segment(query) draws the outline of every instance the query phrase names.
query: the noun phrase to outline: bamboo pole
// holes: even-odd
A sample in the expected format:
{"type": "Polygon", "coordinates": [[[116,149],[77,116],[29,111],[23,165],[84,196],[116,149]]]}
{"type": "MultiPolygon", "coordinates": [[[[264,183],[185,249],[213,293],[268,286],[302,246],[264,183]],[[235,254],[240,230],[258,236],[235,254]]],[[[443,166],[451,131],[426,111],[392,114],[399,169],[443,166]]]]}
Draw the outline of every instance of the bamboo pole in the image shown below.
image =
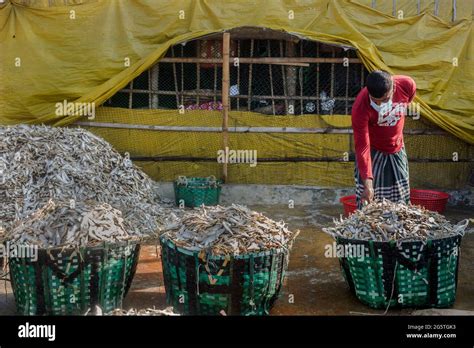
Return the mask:
{"type": "MultiPolygon", "coordinates": [[[[240,93],[240,64],[241,63],[237,64],[237,87],[239,90],[239,95],[240,93]]],[[[240,57],[241,53],[241,42],[239,39],[237,42],[237,57],[240,57]]],[[[237,98],[237,110],[240,111],[240,98],[237,98]]]]}
{"type": "MultiPolygon", "coordinates": [[[[319,80],[320,74],[320,67],[319,63],[316,63],[316,68],[317,72],[316,77],[316,95],[319,99],[320,98],[319,86],[320,78],[319,80]]],[[[316,42],[316,55],[319,59],[319,42],[316,42]]],[[[317,106],[317,113],[319,116],[320,112],[320,105],[319,100],[318,100],[316,104],[317,106]]]]}
{"type": "MultiPolygon", "coordinates": [[[[334,70],[335,68],[334,63],[331,63],[331,69],[330,86],[330,96],[331,98],[334,97],[334,89],[335,79],[334,70]]],[[[335,57],[335,50],[333,46],[332,49],[332,56],[335,57]]]]}
{"type": "MultiPolygon", "coordinates": [[[[184,89],[184,63],[181,63],[181,91],[180,89],[181,95],[181,104],[179,105],[184,105],[184,97],[182,93],[183,93],[184,89]]],[[[185,46],[181,45],[181,57],[185,56],[184,55],[184,47],[185,46]]]]}
{"type": "MultiPolygon", "coordinates": [[[[286,74],[288,90],[288,95],[292,97],[296,95],[296,79],[297,81],[296,72],[296,68],[292,66],[288,67],[286,74]]],[[[286,41],[286,56],[290,58],[284,58],[290,61],[291,57],[295,57],[295,42],[286,41]]],[[[289,103],[289,107],[293,111],[289,114],[295,115],[295,100],[290,98],[289,103]]]]}
{"type": "Polygon", "coordinates": [[[213,93],[214,97],[213,99],[215,104],[217,101],[217,82],[218,68],[217,64],[214,64],[214,95],[213,93]]]}
{"type": "MultiPolygon", "coordinates": [[[[303,92],[303,73],[304,73],[303,69],[299,68],[298,74],[299,78],[300,86],[300,98],[301,96],[300,103],[300,115],[303,115],[304,111],[303,92]]],[[[300,45],[300,57],[303,57],[303,42],[301,42],[300,45]]]]}
{"type": "Polygon", "coordinates": [[[151,80],[149,84],[150,90],[151,88],[151,108],[156,109],[158,108],[159,104],[159,96],[157,92],[158,90],[159,92],[159,64],[156,64],[152,67],[151,72],[151,80]]]}
{"type": "MultiPolygon", "coordinates": [[[[196,88],[198,92],[198,93],[196,96],[196,104],[199,105],[200,105],[200,98],[199,94],[200,86],[200,78],[201,80],[200,71],[200,63],[197,63],[196,68],[196,88]]],[[[197,44],[197,57],[201,58],[201,41],[198,41],[197,44]]]]}
{"type": "MultiPolygon", "coordinates": [[[[284,103],[285,101],[285,113],[283,114],[287,115],[288,113],[288,101],[286,97],[287,97],[287,88],[286,79],[285,68],[282,64],[281,69],[282,74],[283,90],[285,98],[284,103]]],[[[279,43],[280,53],[280,57],[282,58],[284,57],[283,48],[283,42],[281,39],[279,43]]]]}
{"type": "MultiPolygon", "coordinates": [[[[271,96],[274,97],[273,78],[272,70],[272,66],[273,65],[269,64],[269,70],[270,84],[270,88],[271,96]]],[[[271,51],[270,53],[271,47],[271,45],[270,40],[267,40],[267,53],[270,58],[271,56],[271,51]]],[[[275,109],[275,99],[272,98],[271,100],[272,104],[272,112],[274,116],[276,114],[275,109]]]]}
{"type": "MultiPolygon", "coordinates": [[[[347,99],[349,96],[349,72],[350,64],[346,66],[346,79],[345,94],[346,98],[345,105],[345,113],[347,116],[348,112],[348,99],[347,99]]],[[[346,54],[349,55],[349,53],[346,54]]]]}
{"type": "MultiPolygon", "coordinates": [[[[152,73],[152,69],[149,69],[148,72],[148,86],[149,90],[148,97],[148,108],[151,109],[152,107],[152,73]]],[[[157,63],[156,65],[158,65],[157,63]]]]}
{"type": "MultiPolygon", "coordinates": [[[[177,75],[176,62],[173,62],[172,69],[173,67],[173,74],[174,82],[176,97],[177,109],[181,108],[180,107],[179,98],[178,84],[177,75]]],[[[173,58],[174,56],[174,47],[171,47],[171,52],[173,58]]]]}
{"type": "MultiPolygon", "coordinates": [[[[251,109],[252,95],[252,77],[253,79],[252,73],[253,67],[252,63],[250,63],[249,67],[249,71],[248,90],[248,94],[247,101],[248,111],[252,110],[251,109]]],[[[252,58],[253,58],[254,50],[254,39],[251,39],[250,56],[252,58]]],[[[239,58],[239,62],[240,62],[242,58],[239,58]]]]}
{"type": "Polygon", "coordinates": [[[132,109],[133,105],[132,97],[133,95],[133,79],[130,84],[129,101],[129,109],[132,109]]]}
{"type": "MultiPolygon", "coordinates": [[[[223,33],[223,50],[222,55],[223,59],[222,74],[222,93],[223,115],[223,123],[222,127],[223,139],[223,149],[225,152],[228,147],[228,125],[229,103],[229,94],[230,74],[229,69],[230,33],[223,33]]],[[[224,161],[223,166],[223,183],[227,182],[228,176],[228,168],[227,163],[228,162],[224,161]]]]}

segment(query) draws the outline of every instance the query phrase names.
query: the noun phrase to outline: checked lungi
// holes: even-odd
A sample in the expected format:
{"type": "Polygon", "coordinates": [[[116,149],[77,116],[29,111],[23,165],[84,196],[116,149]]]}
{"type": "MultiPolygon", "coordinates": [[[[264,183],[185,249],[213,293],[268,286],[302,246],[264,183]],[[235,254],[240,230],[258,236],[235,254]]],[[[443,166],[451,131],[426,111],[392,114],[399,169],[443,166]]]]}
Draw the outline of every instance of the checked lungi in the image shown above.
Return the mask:
{"type": "MultiPolygon", "coordinates": [[[[408,161],[404,146],[399,152],[392,154],[388,154],[372,149],[371,152],[373,178],[374,198],[376,200],[384,198],[394,202],[404,202],[409,203],[410,198],[409,175],[408,161]]],[[[362,203],[361,199],[364,189],[364,185],[360,176],[356,160],[354,173],[356,185],[356,198],[358,210],[362,208],[362,203]]]]}

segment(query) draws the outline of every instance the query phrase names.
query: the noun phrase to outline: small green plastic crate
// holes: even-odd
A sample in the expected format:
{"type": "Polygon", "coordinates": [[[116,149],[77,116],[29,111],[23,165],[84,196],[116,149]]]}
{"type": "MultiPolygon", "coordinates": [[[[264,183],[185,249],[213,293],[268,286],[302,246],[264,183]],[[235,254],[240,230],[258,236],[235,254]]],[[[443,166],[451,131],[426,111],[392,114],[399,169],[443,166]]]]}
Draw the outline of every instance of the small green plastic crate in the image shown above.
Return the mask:
{"type": "Polygon", "coordinates": [[[140,245],[135,243],[123,243],[119,244],[103,244],[89,248],[71,249],[38,249],[38,259],[34,260],[26,258],[9,258],[9,265],[12,286],[18,313],[22,315],[82,315],[97,305],[105,312],[121,307],[123,299],[128,291],[135,273],[139,255],[140,245]]]}
{"type": "Polygon", "coordinates": [[[363,303],[373,308],[404,307],[428,307],[445,308],[450,307],[454,304],[456,297],[459,253],[462,236],[455,236],[441,239],[429,240],[425,243],[418,241],[411,241],[403,242],[398,245],[394,242],[357,241],[343,238],[337,238],[337,245],[360,246],[364,251],[364,257],[352,254],[339,258],[340,264],[351,291],[363,303]]]}
{"type": "Polygon", "coordinates": [[[233,256],[213,256],[197,251],[192,251],[179,247],[164,235],[160,237],[163,272],[167,301],[178,312],[185,315],[222,315],[222,310],[228,315],[267,315],[280,294],[289,260],[290,244],[288,249],[275,249],[264,252],[233,256]]]}
{"type": "Polygon", "coordinates": [[[186,207],[197,207],[202,205],[202,204],[211,206],[219,204],[219,199],[222,185],[222,181],[218,180],[213,176],[206,178],[202,178],[196,177],[192,178],[188,178],[184,176],[180,176],[174,183],[175,200],[178,207],[183,202],[186,207]]]}

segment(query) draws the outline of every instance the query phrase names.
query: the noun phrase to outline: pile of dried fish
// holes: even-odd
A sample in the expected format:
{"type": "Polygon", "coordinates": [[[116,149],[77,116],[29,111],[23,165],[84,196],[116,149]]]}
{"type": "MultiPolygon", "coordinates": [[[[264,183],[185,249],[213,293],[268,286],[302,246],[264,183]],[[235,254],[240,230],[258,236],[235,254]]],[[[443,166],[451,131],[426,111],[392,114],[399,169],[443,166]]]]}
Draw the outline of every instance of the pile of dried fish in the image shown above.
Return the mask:
{"type": "Polygon", "coordinates": [[[176,223],[167,225],[164,229],[164,236],[170,239],[177,245],[190,250],[206,250],[215,255],[231,254],[235,255],[263,251],[276,248],[287,248],[290,242],[299,234],[291,232],[283,221],[277,222],[272,220],[257,212],[252,211],[244,206],[234,204],[228,207],[218,206],[200,207],[193,210],[184,212],[181,217],[181,221],[176,223]]]}
{"type": "Polygon", "coordinates": [[[396,203],[383,199],[384,200],[372,202],[345,219],[340,218],[340,220],[334,219],[335,227],[327,228],[323,228],[323,231],[334,237],[343,237],[348,239],[382,241],[423,241],[444,238],[457,235],[463,235],[470,221],[466,219],[455,225],[448,222],[445,217],[436,212],[430,211],[421,207],[403,203],[396,203]]]}
{"type": "Polygon", "coordinates": [[[138,234],[155,232],[160,225],[160,220],[168,216],[153,191],[153,181],[130,161],[127,156],[123,157],[113,149],[109,143],[87,131],[79,128],[68,128],[20,125],[12,127],[0,127],[0,224],[7,228],[16,220],[24,218],[45,205],[51,199],[67,202],[72,199],[77,202],[93,201],[108,204],[121,211],[125,220],[129,222],[130,228],[128,232],[138,234]]]}
{"type": "Polygon", "coordinates": [[[154,308],[138,309],[133,309],[133,308],[128,310],[118,309],[112,311],[106,314],[108,316],[179,316],[179,314],[173,312],[173,307],[168,307],[162,310],[154,308]]]}
{"type": "Polygon", "coordinates": [[[149,236],[144,234],[140,236],[136,234],[131,235],[127,232],[129,228],[120,211],[106,203],[78,202],[73,204],[64,202],[55,202],[51,199],[46,205],[26,218],[18,221],[14,225],[5,235],[4,240],[13,244],[32,245],[44,248],[63,246],[71,247],[78,246],[90,246],[102,242],[114,242],[138,240],[149,236]]]}

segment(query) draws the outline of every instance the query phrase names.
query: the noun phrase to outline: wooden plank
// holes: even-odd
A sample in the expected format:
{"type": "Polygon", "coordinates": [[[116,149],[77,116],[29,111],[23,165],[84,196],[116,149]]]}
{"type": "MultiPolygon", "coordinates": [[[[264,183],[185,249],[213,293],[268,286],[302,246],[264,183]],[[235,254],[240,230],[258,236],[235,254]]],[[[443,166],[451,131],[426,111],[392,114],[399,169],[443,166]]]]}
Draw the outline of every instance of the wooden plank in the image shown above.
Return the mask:
{"type": "MultiPolygon", "coordinates": [[[[255,98],[262,99],[280,99],[284,100],[295,99],[302,100],[300,99],[317,100],[322,99],[318,96],[303,96],[303,97],[296,95],[290,96],[286,96],[256,95],[251,96],[245,95],[234,95],[229,98],[248,98],[257,99],[255,98]]],[[[187,96],[197,96],[195,95],[204,96],[215,96],[214,92],[194,91],[185,91],[180,94],[187,96]]],[[[137,93],[149,93],[149,90],[136,89],[132,90],[128,89],[119,90],[126,93],[130,92],[137,93]]],[[[176,93],[173,91],[157,91],[156,93],[164,95],[173,95],[176,93]]],[[[333,99],[338,100],[345,101],[347,97],[337,97],[337,96],[333,99]]],[[[347,100],[355,100],[355,97],[348,97],[347,100]]],[[[217,96],[222,95],[217,90],[217,96]]]]}
{"type": "MultiPolygon", "coordinates": [[[[343,63],[344,58],[336,57],[331,58],[317,57],[294,57],[290,58],[272,57],[263,57],[259,58],[251,57],[239,57],[239,62],[245,64],[272,64],[295,65],[305,64],[322,63],[343,63]]],[[[219,58],[204,58],[182,57],[184,58],[176,57],[166,57],[159,60],[159,63],[203,63],[222,64],[223,60],[219,58]]],[[[350,58],[348,63],[361,64],[361,60],[358,58],[350,58]]]]}
{"type": "MultiPolygon", "coordinates": [[[[348,161],[343,158],[333,157],[282,157],[258,158],[256,162],[338,162],[347,163],[354,162],[355,154],[350,152],[348,161]]],[[[133,156],[130,160],[139,161],[153,161],[157,162],[164,161],[185,161],[208,162],[216,162],[216,158],[208,157],[175,156],[133,156]]],[[[457,162],[453,162],[452,159],[430,159],[410,158],[408,162],[419,163],[461,163],[474,162],[474,160],[466,159],[460,160],[457,162]]]]}
{"type": "MultiPolygon", "coordinates": [[[[222,127],[179,126],[164,126],[150,125],[132,124],[112,123],[98,122],[80,121],[73,124],[79,126],[104,128],[131,129],[157,131],[190,132],[222,132],[222,127]]],[[[319,134],[353,134],[352,128],[310,128],[288,127],[263,127],[240,126],[227,128],[229,133],[274,133],[319,134]]],[[[442,130],[430,129],[405,129],[403,134],[416,135],[450,135],[442,130]]]]}

